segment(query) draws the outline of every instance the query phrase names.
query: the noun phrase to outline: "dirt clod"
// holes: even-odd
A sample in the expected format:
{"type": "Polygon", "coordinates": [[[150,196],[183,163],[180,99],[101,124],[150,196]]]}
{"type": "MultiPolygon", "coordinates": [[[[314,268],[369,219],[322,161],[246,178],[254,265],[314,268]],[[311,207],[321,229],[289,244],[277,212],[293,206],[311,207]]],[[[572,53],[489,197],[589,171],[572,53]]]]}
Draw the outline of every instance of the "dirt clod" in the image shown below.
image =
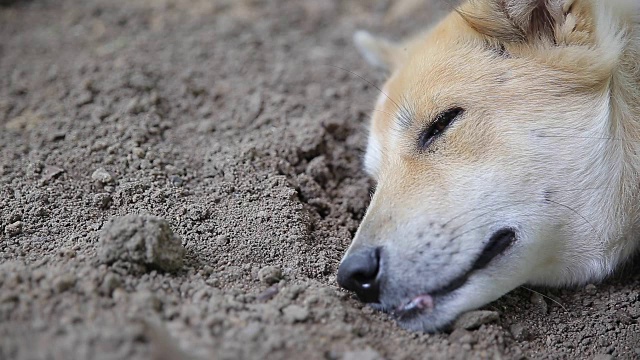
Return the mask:
{"type": "Polygon", "coordinates": [[[282,277],[282,271],[279,267],[273,266],[267,266],[259,270],[258,275],[259,280],[265,284],[269,285],[279,282],[282,277]]]}
{"type": "Polygon", "coordinates": [[[166,271],[177,271],[183,266],[183,258],[185,251],[178,236],[174,235],[166,221],[158,217],[146,215],[128,215],[123,217],[116,218],[109,222],[102,231],[100,238],[99,258],[102,263],[109,264],[119,261],[134,263],[144,265],[150,268],[156,268],[166,271]]]}

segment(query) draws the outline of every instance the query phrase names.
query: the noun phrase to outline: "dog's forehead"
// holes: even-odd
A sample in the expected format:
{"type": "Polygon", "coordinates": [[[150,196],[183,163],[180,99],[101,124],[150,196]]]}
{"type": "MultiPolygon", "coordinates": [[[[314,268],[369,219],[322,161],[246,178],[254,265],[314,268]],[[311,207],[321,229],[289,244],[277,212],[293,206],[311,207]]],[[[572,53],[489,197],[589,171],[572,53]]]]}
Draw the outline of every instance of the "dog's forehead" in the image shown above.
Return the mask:
{"type": "MultiPolygon", "coordinates": [[[[375,177],[384,163],[400,163],[394,159],[389,158],[401,155],[397,148],[401,143],[404,132],[415,122],[423,122],[438,111],[445,110],[438,107],[454,105],[451,100],[461,94],[453,89],[467,85],[466,74],[473,73],[478,65],[466,64],[459,59],[461,52],[460,40],[436,28],[432,33],[426,35],[424,39],[414,44],[406,64],[395,71],[382,87],[376,103],[371,122],[367,149],[365,157],[365,168],[369,174],[375,177]],[[459,69],[463,65],[467,69],[459,69]]],[[[465,48],[467,57],[471,48],[465,48]]]]}

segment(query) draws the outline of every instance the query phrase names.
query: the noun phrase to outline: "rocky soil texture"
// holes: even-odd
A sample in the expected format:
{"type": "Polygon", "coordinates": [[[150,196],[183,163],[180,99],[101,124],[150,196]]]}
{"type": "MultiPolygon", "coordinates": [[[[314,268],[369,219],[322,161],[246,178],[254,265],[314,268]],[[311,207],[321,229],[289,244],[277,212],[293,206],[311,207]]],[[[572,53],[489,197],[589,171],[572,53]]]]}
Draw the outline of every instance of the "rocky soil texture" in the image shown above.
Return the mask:
{"type": "Polygon", "coordinates": [[[351,35],[358,27],[398,37],[436,20],[449,5],[426,2],[402,20],[387,21],[391,1],[179,0],[4,1],[0,1],[0,359],[345,359],[488,358],[640,358],[640,271],[632,266],[604,284],[565,290],[519,289],[464,319],[454,331],[431,335],[408,333],[385,315],[374,312],[337,287],[335,275],[338,264],[366,209],[371,183],[360,169],[367,121],[378,90],[342,68],[361,74],[379,85],[384,77],[362,61],[351,44],[351,35]]]}

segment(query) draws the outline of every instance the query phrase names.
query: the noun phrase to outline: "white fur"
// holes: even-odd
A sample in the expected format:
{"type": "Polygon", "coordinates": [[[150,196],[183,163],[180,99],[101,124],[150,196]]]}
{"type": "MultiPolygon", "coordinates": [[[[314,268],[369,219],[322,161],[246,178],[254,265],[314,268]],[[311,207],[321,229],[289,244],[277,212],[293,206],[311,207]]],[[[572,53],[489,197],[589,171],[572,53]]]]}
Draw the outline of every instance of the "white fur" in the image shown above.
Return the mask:
{"type": "Polygon", "coordinates": [[[374,174],[379,168],[380,164],[382,160],[382,151],[381,147],[380,142],[377,137],[374,133],[370,133],[369,136],[364,162],[365,171],[369,174],[374,174]]]}

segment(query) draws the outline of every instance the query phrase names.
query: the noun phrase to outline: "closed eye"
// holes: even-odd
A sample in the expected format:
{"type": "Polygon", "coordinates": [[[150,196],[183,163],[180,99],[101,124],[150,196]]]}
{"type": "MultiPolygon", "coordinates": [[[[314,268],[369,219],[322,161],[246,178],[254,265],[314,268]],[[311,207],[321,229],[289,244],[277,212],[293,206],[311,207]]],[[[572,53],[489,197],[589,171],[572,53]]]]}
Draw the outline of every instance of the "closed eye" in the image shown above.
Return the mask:
{"type": "Polygon", "coordinates": [[[418,141],[418,145],[421,150],[427,149],[449,126],[454,120],[464,113],[464,109],[458,107],[454,107],[437,115],[434,121],[421,133],[418,141]]]}

